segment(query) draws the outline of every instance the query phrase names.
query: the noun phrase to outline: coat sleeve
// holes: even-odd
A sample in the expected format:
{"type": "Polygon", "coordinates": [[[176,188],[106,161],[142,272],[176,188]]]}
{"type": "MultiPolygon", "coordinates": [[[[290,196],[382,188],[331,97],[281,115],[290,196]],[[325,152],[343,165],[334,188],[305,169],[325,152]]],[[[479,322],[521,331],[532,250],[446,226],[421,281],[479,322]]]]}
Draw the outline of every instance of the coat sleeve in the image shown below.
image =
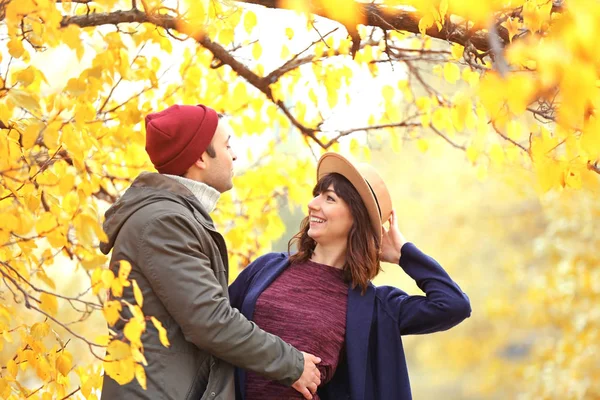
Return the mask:
{"type": "Polygon", "coordinates": [[[424,254],[413,243],[406,243],[402,248],[399,264],[409,276],[415,280],[418,286],[425,294],[411,296],[399,289],[390,287],[381,287],[379,296],[397,318],[401,335],[430,333],[449,329],[470,316],[471,312],[470,302],[467,296],[434,259],[424,254]]]}
{"type": "Polygon", "coordinates": [[[258,328],[256,324],[248,320],[236,309],[232,307],[211,267],[209,259],[203,252],[188,217],[181,214],[167,213],[156,217],[145,226],[142,232],[139,245],[140,265],[145,272],[154,291],[175,321],[181,328],[186,340],[217,357],[239,367],[251,370],[287,385],[291,385],[302,375],[304,362],[302,353],[281,339],[258,328]]]}

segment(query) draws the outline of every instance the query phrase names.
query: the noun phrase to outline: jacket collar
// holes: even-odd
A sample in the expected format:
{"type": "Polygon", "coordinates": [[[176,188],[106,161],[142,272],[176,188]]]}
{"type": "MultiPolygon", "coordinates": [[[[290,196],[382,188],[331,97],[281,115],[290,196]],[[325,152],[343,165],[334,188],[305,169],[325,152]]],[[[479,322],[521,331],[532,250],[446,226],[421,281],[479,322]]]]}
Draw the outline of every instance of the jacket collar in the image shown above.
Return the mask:
{"type": "Polygon", "coordinates": [[[202,205],[196,197],[193,192],[180,182],[165,175],[157,173],[143,172],[135,179],[130,188],[152,189],[166,192],[172,195],[171,199],[176,199],[188,207],[193,213],[195,218],[201,225],[210,230],[216,232],[213,221],[208,212],[202,205]]]}

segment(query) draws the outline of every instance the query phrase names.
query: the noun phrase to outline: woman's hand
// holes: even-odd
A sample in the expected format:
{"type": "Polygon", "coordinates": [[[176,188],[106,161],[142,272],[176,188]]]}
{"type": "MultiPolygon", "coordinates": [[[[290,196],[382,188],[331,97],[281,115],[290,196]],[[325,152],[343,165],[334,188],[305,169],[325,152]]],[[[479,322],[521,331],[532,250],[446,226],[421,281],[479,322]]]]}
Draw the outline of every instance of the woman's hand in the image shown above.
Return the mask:
{"type": "Polygon", "coordinates": [[[400,258],[402,246],[406,243],[406,240],[398,228],[397,220],[395,210],[392,211],[389,221],[389,228],[387,229],[383,225],[382,252],[381,259],[382,261],[391,263],[398,264],[400,258]]]}

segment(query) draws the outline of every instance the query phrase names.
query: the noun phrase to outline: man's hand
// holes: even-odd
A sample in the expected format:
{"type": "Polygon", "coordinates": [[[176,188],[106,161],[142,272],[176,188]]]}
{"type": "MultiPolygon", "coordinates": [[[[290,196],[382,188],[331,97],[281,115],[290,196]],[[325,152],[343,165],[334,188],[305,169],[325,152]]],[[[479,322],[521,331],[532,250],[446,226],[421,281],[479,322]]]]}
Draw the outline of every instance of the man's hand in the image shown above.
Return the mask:
{"type": "Polygon", "coordinates": [[[312,400],[312,394],[316,393],[317,389],[321,382],[320,373],[316,365],[321,362],[321,359],[311,354],[302,352],[304,359],[304,370],[301,377],[291,386],[296,390],[302,394],[308,400],[312,400]]]}

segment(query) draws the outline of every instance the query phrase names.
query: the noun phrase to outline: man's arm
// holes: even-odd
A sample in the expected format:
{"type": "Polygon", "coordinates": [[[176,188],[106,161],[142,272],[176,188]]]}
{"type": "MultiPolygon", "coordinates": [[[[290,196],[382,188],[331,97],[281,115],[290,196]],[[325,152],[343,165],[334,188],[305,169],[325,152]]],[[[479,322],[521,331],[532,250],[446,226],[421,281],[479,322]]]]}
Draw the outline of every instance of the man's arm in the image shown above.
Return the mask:
{"type": "Polygon", "coordinates": [[[157,216],[144,227],[139,244],[140,264],[155,292],[182,330],[186,340],[217,357],[239,367],[251,370],[287,385],[291,385],[299,379],[303,373],[305,361],[302,353],[281,339],[258,328],[253,322],[249,321],[236,309],[232,308],[210,265],[210,261],[201,248],[188,217],[171,212],[157,216]]]}

